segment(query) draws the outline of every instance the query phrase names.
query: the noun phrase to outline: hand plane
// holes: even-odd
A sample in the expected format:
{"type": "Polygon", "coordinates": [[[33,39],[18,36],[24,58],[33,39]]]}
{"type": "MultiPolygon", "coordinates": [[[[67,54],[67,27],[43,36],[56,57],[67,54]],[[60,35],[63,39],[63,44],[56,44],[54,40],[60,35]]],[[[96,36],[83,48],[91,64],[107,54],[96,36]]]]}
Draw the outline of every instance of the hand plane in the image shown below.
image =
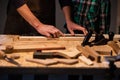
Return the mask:
{"type": "Polygon", "coordinates": [[[92,46],[93,45],[103,45],[107,44],[108,41],[112,41],[114,37],[114,33],[112,32],[110,32],[108,33],[109,39],[106,39],[102,33],[99,33],[99,34],[92,30],[88,30],[88,33],[85,37],[81,45],[83,46],[88,45],[92,46]],[[94,40],[90,42],[89,41],[92,36],[93,33],[95,33],[95,40],[94,40]]]}

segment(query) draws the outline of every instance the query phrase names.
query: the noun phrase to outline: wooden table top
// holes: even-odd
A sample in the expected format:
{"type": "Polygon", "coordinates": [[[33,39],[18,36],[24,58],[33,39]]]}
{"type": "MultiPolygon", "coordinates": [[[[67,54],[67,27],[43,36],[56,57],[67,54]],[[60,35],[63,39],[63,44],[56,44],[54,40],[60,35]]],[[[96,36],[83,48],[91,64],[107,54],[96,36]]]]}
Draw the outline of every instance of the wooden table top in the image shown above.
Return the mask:
{"type": "MultiPolygon", "coordinates": [[[[19,64],[14,64],[3,59],[0,59],[0,72],[2,71],[4,73],[12,73],[14,69],[14,73],[19,73],[17,72],[24,73],[26,70],[26,74],[28,69],[30,74],[31,72],[38,73],[71,73],[73,72],[80,73],[79,70],[85,70],[89,72],[89,70],[100,70],[109,69],[109,67],[108,62],[104,60],[104,56],[108,56],[111,54],[100,54],[102,57],[102,62],[100,63],[95,62],[97,61],[93,61],[94,64],[92,65],[88,65],[83,62],[84,61],[79,60],[78,63],[72,64],[57,63],[55,64],[49,65],[45,65],[37,63],[31,62],[26,61],[26,59],[33,59],[33,54],[35,50],[25,50],[18,51],[20,50],[11,53],[8,53],[6,54],[8,57],[14,54],[16,54],[20,56],[20,57],[21,58],[13,60],[19,64]]],[[[27,36],[9,35],[0,35],[0,49],[6,48],[4,47],[7,45],[12,45],[17,48],[19,47],[26,48],[25,46],[27,46],[31,48],[31,46],[36,48],[37,47],[55,47],[64,46],[65,48],[65,50],[41,50],[44,52],[63,52],[67,54],[70,54],[70,56],[74,56],[81,52],[76,49],[77,44],[78,45],[81,45],[82,40],[83,42],[84,36],[82,35],[78,35],[74,37],[74,36],[55,38],[51,38],[49,39],[45,37],[41,36],[27,36]]],[[[98,46],[92,46],[91,48],[96,51],[110,52],[113,49],[110,46],[106,45],[102,45],[98,46]]],[[[118,61],[119,62],[115,62],[115,65],[118,67],[116,68],[120,68],[120,62],[118,61]]],[[[117,40],[118,39],[119,41],[120,35],[115,35],[115,39],[117,40]]],[[[94,37],[91,38],[94,39],[94,37]]],[[[80,71],[83,72],[85,71],[80,71]]]]}

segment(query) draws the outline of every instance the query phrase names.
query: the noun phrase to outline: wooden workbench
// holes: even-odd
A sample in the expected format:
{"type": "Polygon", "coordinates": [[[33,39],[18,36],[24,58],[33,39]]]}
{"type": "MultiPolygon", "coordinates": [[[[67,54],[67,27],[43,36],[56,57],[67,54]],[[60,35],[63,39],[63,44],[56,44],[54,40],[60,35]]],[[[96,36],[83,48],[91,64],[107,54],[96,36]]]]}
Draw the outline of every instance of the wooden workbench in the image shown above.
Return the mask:
{"type": "MultiPolygon", "coordinates": [[[[8,74],[15,73],[13,74],[20,73],[31,73],[35,74],[39,73],[44,74],[77,74],[101,74],[106,73],[106,72],[109,68],[108,63],[104,61],[104,59],[103,58],[101,63],[98,63],[94,61],[92,62],[95,64],[91,65],[87,65],[81,61],[78,62],[78,63],[70,65],[61,63],[54,64],[52,65],[48,65],[48,66],[36,63],[34,63],[26,61],[27,58],[33,58],[33,56],[34,50],[25,51],[26,50],[22,51],[18,51],[11,53],[14,54],[19,54],[21,58],[14,60],[20,64],[18,65],[16,65],[8,62],[2,59],[0,59],[0,74],[6,73],[8,74]]],[[[44,46],[42,47],[51,46],[63,46],[67,49],[63,50],[48,50],[50,51],[67,52],[71,54],[78,54],[76,53],[81,52],[76,49],[77,44],[78,45],[81,45],[81,43],[84,37],[82,36],[84,35],[79,35],[75,37],[74,36],[55,38],[51,38],[49,39],[45,37],[39,36],[27,36],[9,35],[0,35],[0,46],[11,45],[11,44],[15,46],[20,46],[21,44],[21,47],[30,46],[36,47],[37,46],[44,46]]],[[[97,51],[104,51],[108,52],[112,50],[108,45],[104,45],[100,46],[93,46],[92,48],[97,51]]],[[[118,74],[120,71],[120,62],[117,62],[115,63],[118,69],[117,72],[118,74]]],[[[119,39],[120,37],[120,35],[116,35],[115,38],[115,39],[119,39]]],[[[9,56],[12,54],[6,54],[9,56]]],[[[104,54],[100,56],[105,56],[105,54],[104,54]]],[[[91,38],[94,39],[94,37],[91,38]]]]}

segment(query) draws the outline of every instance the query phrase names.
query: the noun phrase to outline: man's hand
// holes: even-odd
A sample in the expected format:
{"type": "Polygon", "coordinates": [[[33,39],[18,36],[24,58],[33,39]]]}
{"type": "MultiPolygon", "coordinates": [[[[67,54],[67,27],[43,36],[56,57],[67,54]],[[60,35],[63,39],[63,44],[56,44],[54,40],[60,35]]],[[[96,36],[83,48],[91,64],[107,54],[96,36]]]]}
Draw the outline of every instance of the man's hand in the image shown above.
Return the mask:
{"type": "Polygon", "coordinates": [[[71,22],[67,22],[67,27],[69,31],[71,34],[72,35],[76,34],[74,32],[74,30],[78,30],[83,32],[83,33],[85,36],[88,32],[85,28],[79,25],[74,23],[75,22],[69,21],[71,22]]]}
{"type": "Polygon", "coordinates": [[[44,24],[40,25],[35,29],[39,32],[39,33],[47,37],[51,37],[52,34],[52,37],[57,38],[60,36],[64,36],[64,34],[58,29],[51,25],[47,25],[44,24]]]}

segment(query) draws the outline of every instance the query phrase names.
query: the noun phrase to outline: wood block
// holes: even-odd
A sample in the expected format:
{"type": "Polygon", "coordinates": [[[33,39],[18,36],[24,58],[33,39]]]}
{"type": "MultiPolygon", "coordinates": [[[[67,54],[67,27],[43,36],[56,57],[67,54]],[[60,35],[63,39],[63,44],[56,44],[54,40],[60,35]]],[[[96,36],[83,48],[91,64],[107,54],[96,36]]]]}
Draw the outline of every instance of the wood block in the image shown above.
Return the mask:
{"type": "Polygon", "coordinates": [[[84,46],[78,45],[77,44],[77,49],[82,52],[83,55],[87,57],[89,57],[89,53],[82,47],[84,46]]]}
{"type": "Polygon", "coordinates": [[[112,47],[116,54],[120,54],[120,47],[113,41],[109,41],[108,44],[111,48],[112,47]]]}
{"type": "Polygon", "coordinates": [[[112,49],[110,46],[106,45],[98,45],[100,46],[96,46],[90,47],[101,55],[110,55],[110,53],[112,49]]]}
{"type": "Polygon", "coordinates": [[[82,55],[81,56],[80,55],[78,59],[88,65],[93,65],[93,62],[89,59],[86,57],[82,55]]]}
{"type": "Polygon", "coordinates": [[[85,48],[89,53],[90,55],[94,57],[96,62],[101,62],[101,56],[95,51],[90,47],[89,46],[85,46],[85,48]]]}

